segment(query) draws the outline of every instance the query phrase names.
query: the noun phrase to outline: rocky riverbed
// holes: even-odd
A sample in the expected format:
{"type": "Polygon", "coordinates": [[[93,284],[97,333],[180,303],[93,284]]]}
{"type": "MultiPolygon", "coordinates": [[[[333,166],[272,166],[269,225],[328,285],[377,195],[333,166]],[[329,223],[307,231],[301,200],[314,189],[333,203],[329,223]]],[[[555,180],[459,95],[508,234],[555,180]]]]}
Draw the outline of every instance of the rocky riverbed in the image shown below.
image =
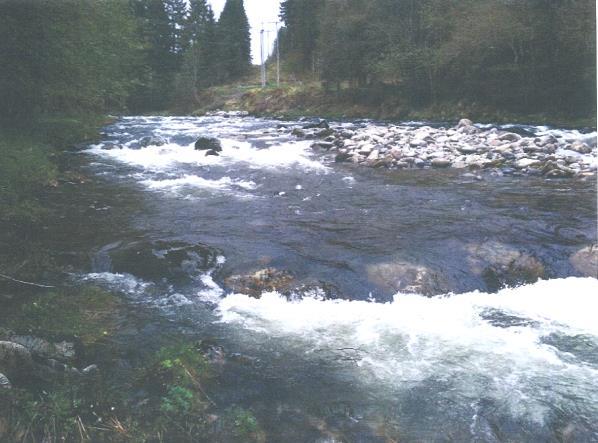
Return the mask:
{"type": "Polygon", "coordinates": [[[105,128],[101,142],[70,154],[88,180],[74,180],[51,190],[59,222],[49,224],[44,237],[69,271],[68,288],[40,294],[18,307],[21,292],[0,292],[11,311],[0,308],[0,395],[18,394],[24,385],[61,383],[69,394],[74,382],[88,391],[73,417],[146,423],[186,429],[211,441],[238,441],[221,433],[246,431],[240,441],[356,441],[432,441],[447,437],[456,441],[593,441],[598,433],[598,332],[595,319],[597,286],[595,133],[539,127],[428,124],[415,122],[398,125],[368,121],[330,122],[310,119],[283,121],[225,113],[202,117],[126,117],[105,128]],[[106,402],[104,393],[119,393],[106,402]]]}
{"type": "Polygon", "coordinates": [[[336,162],[349,162],[374,168],[406,169],[415,168],[458,168],[489,172],[494,175],[531,175],[552,178],[577,177],[581,178],[595,175],[597,167],[596,152],[596,134],[562,133],[548,131],[533,133],[523,130],[513,132],[495,127],[487,128],[462,118],[455,127],[440,127],[404,125],[351,124],[332,125],[322,120],[290,128],[292,135],[302,139],[315,139],[312,147],[334,153],[336,162]]]}

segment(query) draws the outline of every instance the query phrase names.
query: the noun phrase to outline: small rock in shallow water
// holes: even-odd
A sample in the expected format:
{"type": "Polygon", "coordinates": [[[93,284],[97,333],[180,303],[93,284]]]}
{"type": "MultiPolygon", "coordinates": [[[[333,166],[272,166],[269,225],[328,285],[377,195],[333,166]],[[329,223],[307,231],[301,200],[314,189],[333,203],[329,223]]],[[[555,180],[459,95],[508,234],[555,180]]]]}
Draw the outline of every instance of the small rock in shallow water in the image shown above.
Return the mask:
{"type": "Polygon", "coordinates": [[[457,125],[457,128],[467,127],[468,126],[472,126],[473,124],[473,122],[471,120],[467,119],[464,118],[459,121],[457,125]]]}
{"type": "Polygon", "coordinates": [[[470,254],[468,260],[473,274],[483,277],[489,291],[496,291],[502,287],[507,286],[515,286],[525,283],[532,283],[545,276],[545,270],[543,264],[536,258],[531,255],[505,244],[494,241],[487,241],[486,243],[470,245],[466,248],[470,254]]]}
{"type": "Polygon", "coordinates": [[[266,268],[249,275],[236,275],[226,278],[224,282],[227,287],[234,292],[242,293],[258,299],[263,292],[274,291],[283,291],[288,289],[294,280],[292,274],[287,271],[283,271],[272,268],[266,268]]]}
{"type": "Polygon", "coordinates": [[[519,134],[511,133],[507,132],[499,136],[499,140],[504,141],[515,142],[521,140],[522,138],[519,134]]]}
{"type": "Polygon", "coordinates": [[[161,146],[166,144],[168,142],[163,137],[159,136],[148,136],[141,138],[139,141],[139,147],[157,146],[161,146]]]}
{"type": "Polygon", "coordinates": [[[589,277],[598,278],[598,245],[591,245],[580,250],[573,254],[569,259],[570,262],[576,272],[583,276],[589,277]]]}
{"type": "Polygon", "coordinates": [[[291,131],[291,135],[301,138],[304,138],[306,135],[305,131],[299,128],[296,128],[291,131]]]}
{"type": "Polygon", "coordinates": [[[436,158],[432,160],[431,165],[436,168],[445,168],[450,166],[451,164],[451,160],[444,158],[436,158]]]}
{"type": "Polygon", "coordinates": [[[0,389],[11,389],[12,387],[11,383],[9,380],[4,374],[0,373],[0,389]]]}
{"type": "Polygon", "coordinates": [[[440,274],[432,271],[425,267],[404,262],[395,262],[393,263],[381,263],[368,265],[366,269],[368,280],[383,290],[391,294],[398,292],[409,293],[414,293],[428,296],[442,294],[449,292],[449,285],[445,278],[440,274]]]}

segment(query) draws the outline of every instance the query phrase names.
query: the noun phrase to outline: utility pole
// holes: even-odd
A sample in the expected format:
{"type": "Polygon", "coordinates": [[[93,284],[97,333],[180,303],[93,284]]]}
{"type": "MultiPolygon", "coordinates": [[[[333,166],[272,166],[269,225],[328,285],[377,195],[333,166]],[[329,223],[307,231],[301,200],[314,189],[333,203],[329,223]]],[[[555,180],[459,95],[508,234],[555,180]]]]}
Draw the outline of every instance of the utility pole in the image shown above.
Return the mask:
{"type": "Polygon", "coordinates": [[[276,46],[276,65],[277,63],[276,72],[276,77],[277,87],[280,87],[280,46],[278,29],[279,21],[274,22],[262,22],[261,39],[261,45],[263,81],[263,85],[264,87],[267,80],[267,76],[266,61],[264,58],[264,42],[266,47],[265,49],[266,59],[269,57],[270,53],[269,39],[269,35],[271,32],[275,32],[276,36],[275,44],[276,46]],[[273,31],[270,29],[264,30],[264,24],[272,26],[270,25],[275,24],[275,31],[273,31]],[[266,34],[266,38],[264,41],[264,32],[266,34]]]}
{"type": "Polygon", "coordinates": [[[264,50],[264,35],[263,22],[262,24],[262,28],[260,32],[260,45],[261,67],[261,78],[262,88],[265,88],[266,84],[266,73],[265,69],[264,50]]]}
{"type": "Polygon", "coordinates": [[[275,24],[276,28],[276,46],[277,66],[277,86],[279,89],[280,85],[280,45],[279,38],[280,36],[278,30],[278,22],[279,24],[278,20],[275,24]]]}

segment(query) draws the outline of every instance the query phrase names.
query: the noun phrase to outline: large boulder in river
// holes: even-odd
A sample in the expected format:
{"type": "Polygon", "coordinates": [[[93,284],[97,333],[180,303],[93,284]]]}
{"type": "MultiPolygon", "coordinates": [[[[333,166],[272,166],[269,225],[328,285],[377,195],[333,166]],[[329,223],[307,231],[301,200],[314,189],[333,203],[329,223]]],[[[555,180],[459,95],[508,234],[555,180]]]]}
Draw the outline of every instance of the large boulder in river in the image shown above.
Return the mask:
{"type": "Polygon", "coordinates": [[[200,244],[190,244],[179,241],[158,241],[152,242],[140,241],[127,244],[117,243],[109,245],[101,250],[96,257],[96,263],[102,263],[103,269],[96,269],[97,272],[110,272],[131,274],[142,279],[159,283],[180,284],[188,284],[199,278],[206,272],[213,270],[218,264],[219,251],[206,245],[200,244]]]}
{"type": "Polygon", "coordinates": [[[598,278],[598,245],[591,245],[580,250],[573,254],[569,259],[570,263],[578,274],[588,277],[598,278]]]}
{"type": "Polygon", "coordinates": [[[483,243],[470,245],[466,248],[469,253],[468,261],[473,274],[483,279],[489,291],[496,291],[505,286],[516,286],[525,283],[532,283],[545,276],[545,269],[542,263],[535,257],[525,252],[519,250],[511,246],[495,241],[488,241],[483,243]]]}
{"type": "Polygon", "coordinates": [[[226,278],[224,282],[227,288],[233,292],[245,294],[255,298],[259,298],[263,292],[267,292],[276,291],[281,292],[288,291],[291,287],[295,280],[293,276],[290,272],[273,268],[267,268],[258,271],[252,274],[244,275],[234,275],[226,278]]]}
{"type": "Polygon", "coordinates": [[[222,147],[221,142],[217,138],[211,137],[200,137],[195,143],[195,150],[210,151],[216,153],[222,151],[222,147]]]}
{"type": "Polygon", "coordinates": [[[444,276],[426,267],[400,261],[398,262],[381,263],[368,265],[366,269],[368,280],[383,291],[389,294],[394,294],[398,292],[405,293],[413,293],[428,296],[443,294],[450,291],[448,282],[444,276]]]}

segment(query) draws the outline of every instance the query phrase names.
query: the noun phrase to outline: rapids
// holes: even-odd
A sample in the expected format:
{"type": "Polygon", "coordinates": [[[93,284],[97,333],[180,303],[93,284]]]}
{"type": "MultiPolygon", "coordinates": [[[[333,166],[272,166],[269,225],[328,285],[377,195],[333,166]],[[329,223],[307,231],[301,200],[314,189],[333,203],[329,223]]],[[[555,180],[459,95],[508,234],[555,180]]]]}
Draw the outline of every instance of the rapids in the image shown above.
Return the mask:
{"type": "MultiPolygon", "coordinates": [[[[372,170],[334,162],[333,156],[311,150],[309,141],[297,141],[286,128],[296,123],[249,118],[213,116],[209,117],[127,117],[106,128],[103,141],[83,151],[88,169],[103,183],[134,195],[135,207],[123,197],[97,193],[106,217],[127,218],[128,227],[114,220],[98,236],[91,267],[78,278],[103,284],[139,303],[147,304],[192,334],[212,337],[234,359],[223,369],[221,390],[210,394],[220,403],[243,402],[257,411],[273,441],[469,441],[598,441],[598,280],[580,276],[569,259],[577,250],[596,242],[596,180],[548,180],[542,177],[496,177],[485,173],[480,181],[458,170],[372,170]],[[327,299],[317,292],[293,298],[272,290],[257,298],[227,290],[225,278],[267,267],[290,271],[299,282],[331,284],[343,297],[327,299]],[[501,250],[534,258],[542,267],[542,280],[517,287],[495,286],[479,268],[491,259],[474,255],[490,245],[500,245],[501,250]],[[178,278],[179,269],[141,275],[125,265],[117,267],[114,256],[147,244],[161,260],[169,251],[157,253],[155,244],[200,245],[205,249],[190,252],[184,268],[190,278],[178,278]],[[393,290],[372,276],[372,268],[407,262],[438,276],[442,290],[433,297],[393,290]],[[224,146],[220,156],[206,156],[192,147],[199,136],[218,137],[224,146]],[[166,138],[166,145],[139,148],[138,141],[149,134],[166,138]]],[[[528,126],[519,129],[534,133],[582,136],[580,132],[528,126]]],[[[373,121],[341,124],[376,125],[373,121]]]]}

